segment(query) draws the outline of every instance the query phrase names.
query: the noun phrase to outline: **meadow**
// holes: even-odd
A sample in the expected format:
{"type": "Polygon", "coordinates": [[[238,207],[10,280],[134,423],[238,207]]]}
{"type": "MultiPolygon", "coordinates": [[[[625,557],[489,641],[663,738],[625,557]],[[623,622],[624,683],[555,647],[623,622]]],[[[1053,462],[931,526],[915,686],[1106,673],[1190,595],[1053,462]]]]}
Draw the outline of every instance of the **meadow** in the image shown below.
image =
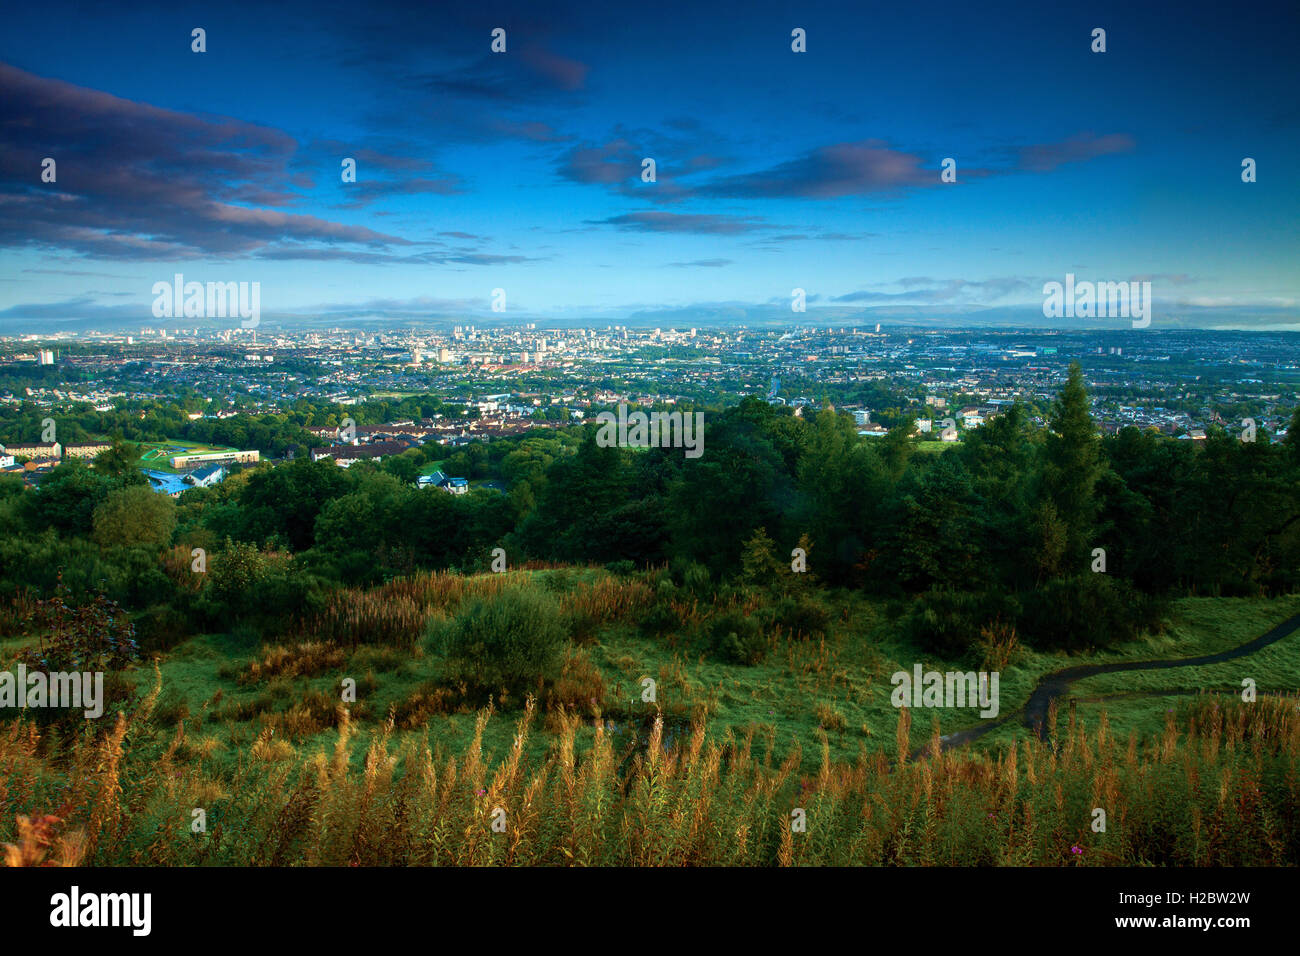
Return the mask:
{"type": "Polygon", "coordinates": [[[920,656],[897,632],[898,609],[850,591],[825,590],[826,630],[815,637],[774,626],[765,633],[766,651],[750,663],[720,661],[704,637],[717,608],[657,571],[617,574],[595,567],[541,567],[499,574],[426,573],[345,594],[283,643],[264,643],[248,633],[196,636],[134,668],[122,713],[90,728],[11,721],[0,730],[0,837],[13,861],[124,865],[452,864],[623,865],[1046,865],[1295,863],[1300,842],[1295,815],[1300,729],[1295,635],[1246,658],[1207,667],[1105,675],[1078,682],[1068,712],[1055,711],[1048,741],[1031,734],[1015,715],[1042,674],[1080,663],[1191,657],[1236,647],[1300,610],[1300,598],[1186,598],[1173,602],[1165,629],[1086,656],[1002,646],[1002,725],[970,746],[942,751],[938,737],[980,722],[972,710],[892,708],[889,675],[919,661],[929,670],[969,669],[984,661],[920,656]],[[563,627],[553,677],[490,694],[453,667],[447,634],[474,611],[522,594],[557,612],[563,627]],[[1182,693],[1189,687],[1231,686],[1246,671],[1260,675],[1260,701],[1182,693]],[[1096,808],[1107,811],[1106,832],[1091,829],[1096,808]],[[647,676],[655,681],[654,701],[643,700],[647,676]],[[670,631],[655,623],[675,614],[670,631]]]}

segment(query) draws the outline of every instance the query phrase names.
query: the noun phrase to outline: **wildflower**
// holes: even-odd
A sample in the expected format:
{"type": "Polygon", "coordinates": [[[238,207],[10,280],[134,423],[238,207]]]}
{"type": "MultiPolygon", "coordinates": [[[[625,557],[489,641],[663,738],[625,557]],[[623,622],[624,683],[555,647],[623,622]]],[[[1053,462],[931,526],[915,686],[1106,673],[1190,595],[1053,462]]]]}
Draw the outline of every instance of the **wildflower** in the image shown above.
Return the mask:
{"type": "Polygon", "coordinates": [[[1082,854],[1082,849],[1076,845],[1071,847],[1071,853],[1077,855],[1082,854]]]}

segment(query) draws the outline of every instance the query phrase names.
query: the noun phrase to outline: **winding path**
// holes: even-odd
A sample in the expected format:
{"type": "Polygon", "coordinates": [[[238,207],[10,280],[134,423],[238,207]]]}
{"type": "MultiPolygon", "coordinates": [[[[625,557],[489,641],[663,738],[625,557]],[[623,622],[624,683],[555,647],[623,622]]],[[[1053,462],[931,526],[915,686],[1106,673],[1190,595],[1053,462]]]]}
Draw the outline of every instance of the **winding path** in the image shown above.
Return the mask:
{"type": "MultiPolygon", "coordinates": [[[[1300,614],[1295,614],[1264,634],[1240,646],[1212,654],[1180,659],[1166,659],[1073,666],[1041,676],[1023,709],[995,721],[940,737],[941,748],[945,750],[972,742],[1019,715],[1025,727],[1037,733],[1041,739],[1048,740],[1047,713],[1052,702],[1067,694],[1073,682],[1096,675],[1126,671],[1155,670],[1214,664],[1251,654],[1288,636],[1300,628],[1300,614]]],[[[1134,692],[1125,696],[1146,697],[1170,696],[1180,691],[1134,692]]],[[[922,748],[916,755],[923,754],[926,748],[922,748]]]]}

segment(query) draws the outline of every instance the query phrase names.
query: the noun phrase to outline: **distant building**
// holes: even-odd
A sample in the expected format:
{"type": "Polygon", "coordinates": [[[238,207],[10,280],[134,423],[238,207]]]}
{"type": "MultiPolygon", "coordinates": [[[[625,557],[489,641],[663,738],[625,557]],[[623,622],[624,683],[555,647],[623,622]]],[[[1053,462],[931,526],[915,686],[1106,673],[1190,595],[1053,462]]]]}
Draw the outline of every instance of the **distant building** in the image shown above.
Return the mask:
{"type": "Polygon", "coordinates": [[[325,458],[330,458],[342,467],[348,467],[356,461],[377,459],[401,453],[410,447],[406,442],[374,442],[364,445],[351,445],[343,444],[311,449],[310,455],[312,462],[325,458]]]}
{"type": "Polygon", "coordinates": [[[103,442],[89,442],[85,443],[69,443],[63,447],[63,457],[72,458],[92,459],[102,452],[112,449],[111,443],[103,442]]]}
{"type": "Polygon", "coordinates": [[[210,487],[220,483],[227,475],[227,470],[222,464],[213,464],[198,468],[184,476],[184,480],[195,487],[210,487]]]}
{"type": "Polygon", "coordinates": [[[469,489],[468,479],[449,477],[439,469],[426,476],[420,476],[417,480],[417,488],[437,488],[452,494],[465,494],[469,489]]]}
{"type": "Polygon", "coordinates": [[[260,460],[260,453],[256,450],[235,451],[235,450],[219,452],[184,454],[171,457],[169,461],[171,467],[178,470],[184,470],[197,465],[211,464],[256,463],[260,460]]]}
{"type": "Polygon", "coordinates": [[[185,480],[183,476],[175,474],[148,469],[142,469],[153,491],[176,498],[191,487],[185,480]]]}
{"type": "Polygon", "coordinates": [[[34,460],[58,460],[62,454],[62,446],[57,442],[38,442],[34,443],[15,444],[3,447],[4,452],[9,455],[28,458],[34,460]]]}

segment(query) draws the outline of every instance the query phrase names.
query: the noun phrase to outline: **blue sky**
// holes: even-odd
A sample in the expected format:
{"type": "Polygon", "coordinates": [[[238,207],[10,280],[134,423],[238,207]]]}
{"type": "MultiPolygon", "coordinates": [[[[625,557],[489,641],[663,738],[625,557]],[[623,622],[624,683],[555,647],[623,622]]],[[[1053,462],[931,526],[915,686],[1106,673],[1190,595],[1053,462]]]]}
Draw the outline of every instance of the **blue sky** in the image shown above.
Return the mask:
{"type": "Polygon", "coordinates": [[[1159,324],[1300,328],[1297,24],[1295,4],[1236,11],[1216,4],[930,4],[882,8],[860,3],[543,4],[130,3],[130,10],[57,2],[9,9],[0,47],[0,328],[27,331],[96,325],[153,325],[151,285],[181,271],[189,281],[260,281],[263,314],[274,323],[312,317],[622,322],[677,326],[769,321],[836,322],[927,319],[956,324],[1041,319],[1042,284],[1073,272],[1082,280],[1151,280],[1159,324]],[[809,313],[790,315],[792,288],[807,289],[809,313]],[[357,159],[357,183],[340,182],[342,158],[357,159]],[[57,183],[41,183],[41,159],[57,159],[57,183]],[[939,181],[944,157],[957,160],[957,183],[939,181]],[[1241,182],[1242,158],[1257,160],[1258,182],[1241,182]],[[489,312],[492,289],[506,289],[506,313],[489,312]],[[641,182],[642,158],[656,160],[658,182],[641,182]],[[494,27],[506,29],[506,53],[489,51],[494,27]],[[191,52],[192,28],[206,29],[207,52],[191,52]],[[1106,29],[1107,52],[1090,51],[1093,28],[1106,29]],[[791,52],[793,28],[806,30],[807,53],[791,52]]]}

